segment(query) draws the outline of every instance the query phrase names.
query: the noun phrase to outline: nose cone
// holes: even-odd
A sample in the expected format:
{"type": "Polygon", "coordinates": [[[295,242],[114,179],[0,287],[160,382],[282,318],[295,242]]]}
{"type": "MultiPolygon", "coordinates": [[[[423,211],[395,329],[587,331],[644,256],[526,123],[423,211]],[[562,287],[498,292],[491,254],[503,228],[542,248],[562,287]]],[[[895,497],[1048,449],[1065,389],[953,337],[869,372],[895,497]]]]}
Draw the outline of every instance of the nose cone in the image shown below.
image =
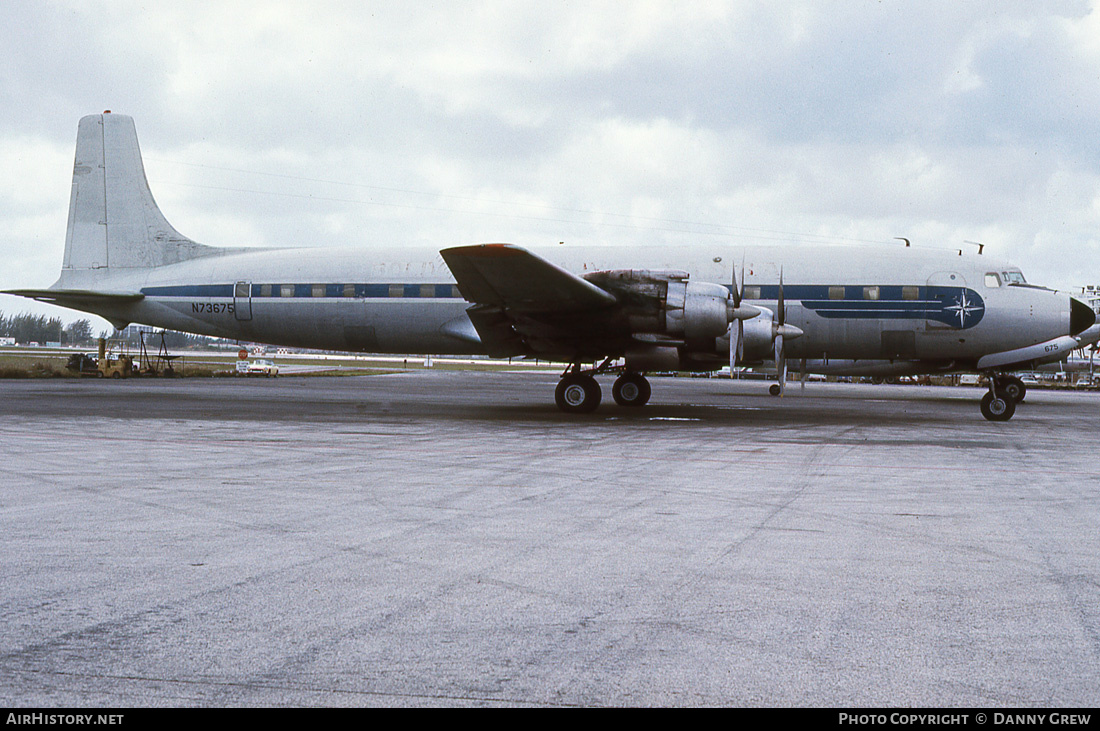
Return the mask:
{"type": "Polygon", "coordinates": [[[1075,336],[1091,327],[1096,321],[1096,314],[1090,306],[1084,302],[1074,297],[1070,297],[1070,334],[1075,336]]]}

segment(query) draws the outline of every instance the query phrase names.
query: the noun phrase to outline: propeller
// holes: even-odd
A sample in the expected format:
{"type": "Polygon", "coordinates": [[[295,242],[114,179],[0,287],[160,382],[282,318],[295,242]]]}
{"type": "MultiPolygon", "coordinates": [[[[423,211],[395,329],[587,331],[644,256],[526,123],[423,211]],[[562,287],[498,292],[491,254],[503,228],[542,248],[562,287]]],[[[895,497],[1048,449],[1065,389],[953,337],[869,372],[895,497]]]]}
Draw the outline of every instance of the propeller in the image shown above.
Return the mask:
{"type": "MultiPolygon", "coordinates": [[[[735,328],[731,327],[730,338],[730,378],[734,377],[736,363],[743,359],[744,343],[744,328],[743,319],[737,317],[735,328]]],[[[738,285],[736,273],[736,265],[732,265],[732,293],[735,309],[740,311],[742,304],[744,280],[744,260],[742,266],[742,283],[738,285]]]]}
{"type": "Polygon", "coordinates": [[[773,321],[774,345],[774,352],[778,375],[779,395],[783,395],[787,378],[787,368],[785,348],[785,340],[794,339],[804,334],[803,330],[795,326],[785,324],[786,314],[783,280],[783,272],[781,267],[780,271],[777,310],[773,321]]]}
{"type": "Polygon", "coordinates": [[[787,368],[785,354],[784,339],[785,309],[783,278],[783,272],[781,267],[780,272],[777,310],[775,324],[774,349],[781,397],[785,390],[785,384],[787,377],[787,368]]]}

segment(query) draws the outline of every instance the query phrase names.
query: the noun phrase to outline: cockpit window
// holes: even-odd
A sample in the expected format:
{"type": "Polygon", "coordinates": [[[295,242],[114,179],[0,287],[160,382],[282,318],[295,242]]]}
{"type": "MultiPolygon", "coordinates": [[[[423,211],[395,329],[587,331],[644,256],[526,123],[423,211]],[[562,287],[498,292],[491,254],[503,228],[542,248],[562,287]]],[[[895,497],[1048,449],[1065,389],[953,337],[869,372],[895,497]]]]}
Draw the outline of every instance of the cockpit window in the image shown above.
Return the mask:
{"type": "Polygon", "coordinates": [[[1026,284],[1026,281],[1021,271],[1007,271],[1002,273],[1003,281],[1008,284],[1026,284]]]}
{"type": "Polygon", "coordinates": [[[996,288],[1000,286],[1000,279],[997,273],[990,272],[985,274],[985,286],[988,288],[996,288]]]}

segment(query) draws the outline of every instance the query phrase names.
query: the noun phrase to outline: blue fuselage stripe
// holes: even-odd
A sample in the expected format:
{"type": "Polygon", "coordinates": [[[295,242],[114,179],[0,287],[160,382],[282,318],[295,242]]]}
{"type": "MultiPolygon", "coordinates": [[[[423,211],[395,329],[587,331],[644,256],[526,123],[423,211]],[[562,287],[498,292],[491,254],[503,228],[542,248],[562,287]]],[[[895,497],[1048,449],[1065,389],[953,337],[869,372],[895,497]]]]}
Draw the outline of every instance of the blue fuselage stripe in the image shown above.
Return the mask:
{"type": "MultiPolygon", "coordinates": [[[[836,319],[928,319],[963,329],[977,325],[984,316],[985,305],[978,292],[964,287],[935,286],[809,285],[784,285],[783,290],[784,301],[799,304],[823,318],[836,319]]],[[[432,283],[419,284],[401,283],[250,283],[250,297],[257,300],[306,299],[382,299],[399,298],[463,300],[456,285],[432,283]]],[[[233,298],[236,286],[232,284],[204,284],[145,287],[140,292],[151,297],[210,298],[233,298]]],[[[751,301],[778,301],[780,293],[779,285],[747,285],[744,296],[751,301]]]]}
{"type": "MultiPolygon", "coordinates": [[[[365,283],[345,284],[280,283],[263,284],[252,283],[249,296],[259,299],[306,298],[408,298],[463,299],[454,284],[365,283]]],[[[140,290],[142,294],[151,297],[230,298],[234,297],[234,284],[211,284],[207,285],[182,285],[145,287],[140,290]]]]}

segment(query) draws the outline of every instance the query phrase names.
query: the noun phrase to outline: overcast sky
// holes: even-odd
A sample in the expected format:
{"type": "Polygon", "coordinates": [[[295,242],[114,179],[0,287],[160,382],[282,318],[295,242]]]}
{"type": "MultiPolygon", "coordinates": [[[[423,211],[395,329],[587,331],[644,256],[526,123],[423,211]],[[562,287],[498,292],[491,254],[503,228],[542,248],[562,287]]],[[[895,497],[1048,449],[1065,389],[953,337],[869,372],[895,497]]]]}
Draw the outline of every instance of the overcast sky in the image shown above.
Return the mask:
{"type": "MultiPolygon", "coordinates": [[[[0,47],[0,289],[51,285],[62,260],[77,120],[107,109],[134,116],[153,192],[168,220],[185,235],[210,245],[323,246],[421,245],[448,246],[482,242],[659,244],[764,242],[806,246],[857,241],[897,247],[896,235],[923,247],[960,248],[969,239],[1022,266],[1029,280],[1067,289],[1100,282],[1100,9],[1096,0],[902,2],[859,0],[684,2],[323,2],[5,2],[0,5],[4,40],[0,47]]],[[[0,310],[79,316],[17,298],[0,297],[0,310]]]]}

